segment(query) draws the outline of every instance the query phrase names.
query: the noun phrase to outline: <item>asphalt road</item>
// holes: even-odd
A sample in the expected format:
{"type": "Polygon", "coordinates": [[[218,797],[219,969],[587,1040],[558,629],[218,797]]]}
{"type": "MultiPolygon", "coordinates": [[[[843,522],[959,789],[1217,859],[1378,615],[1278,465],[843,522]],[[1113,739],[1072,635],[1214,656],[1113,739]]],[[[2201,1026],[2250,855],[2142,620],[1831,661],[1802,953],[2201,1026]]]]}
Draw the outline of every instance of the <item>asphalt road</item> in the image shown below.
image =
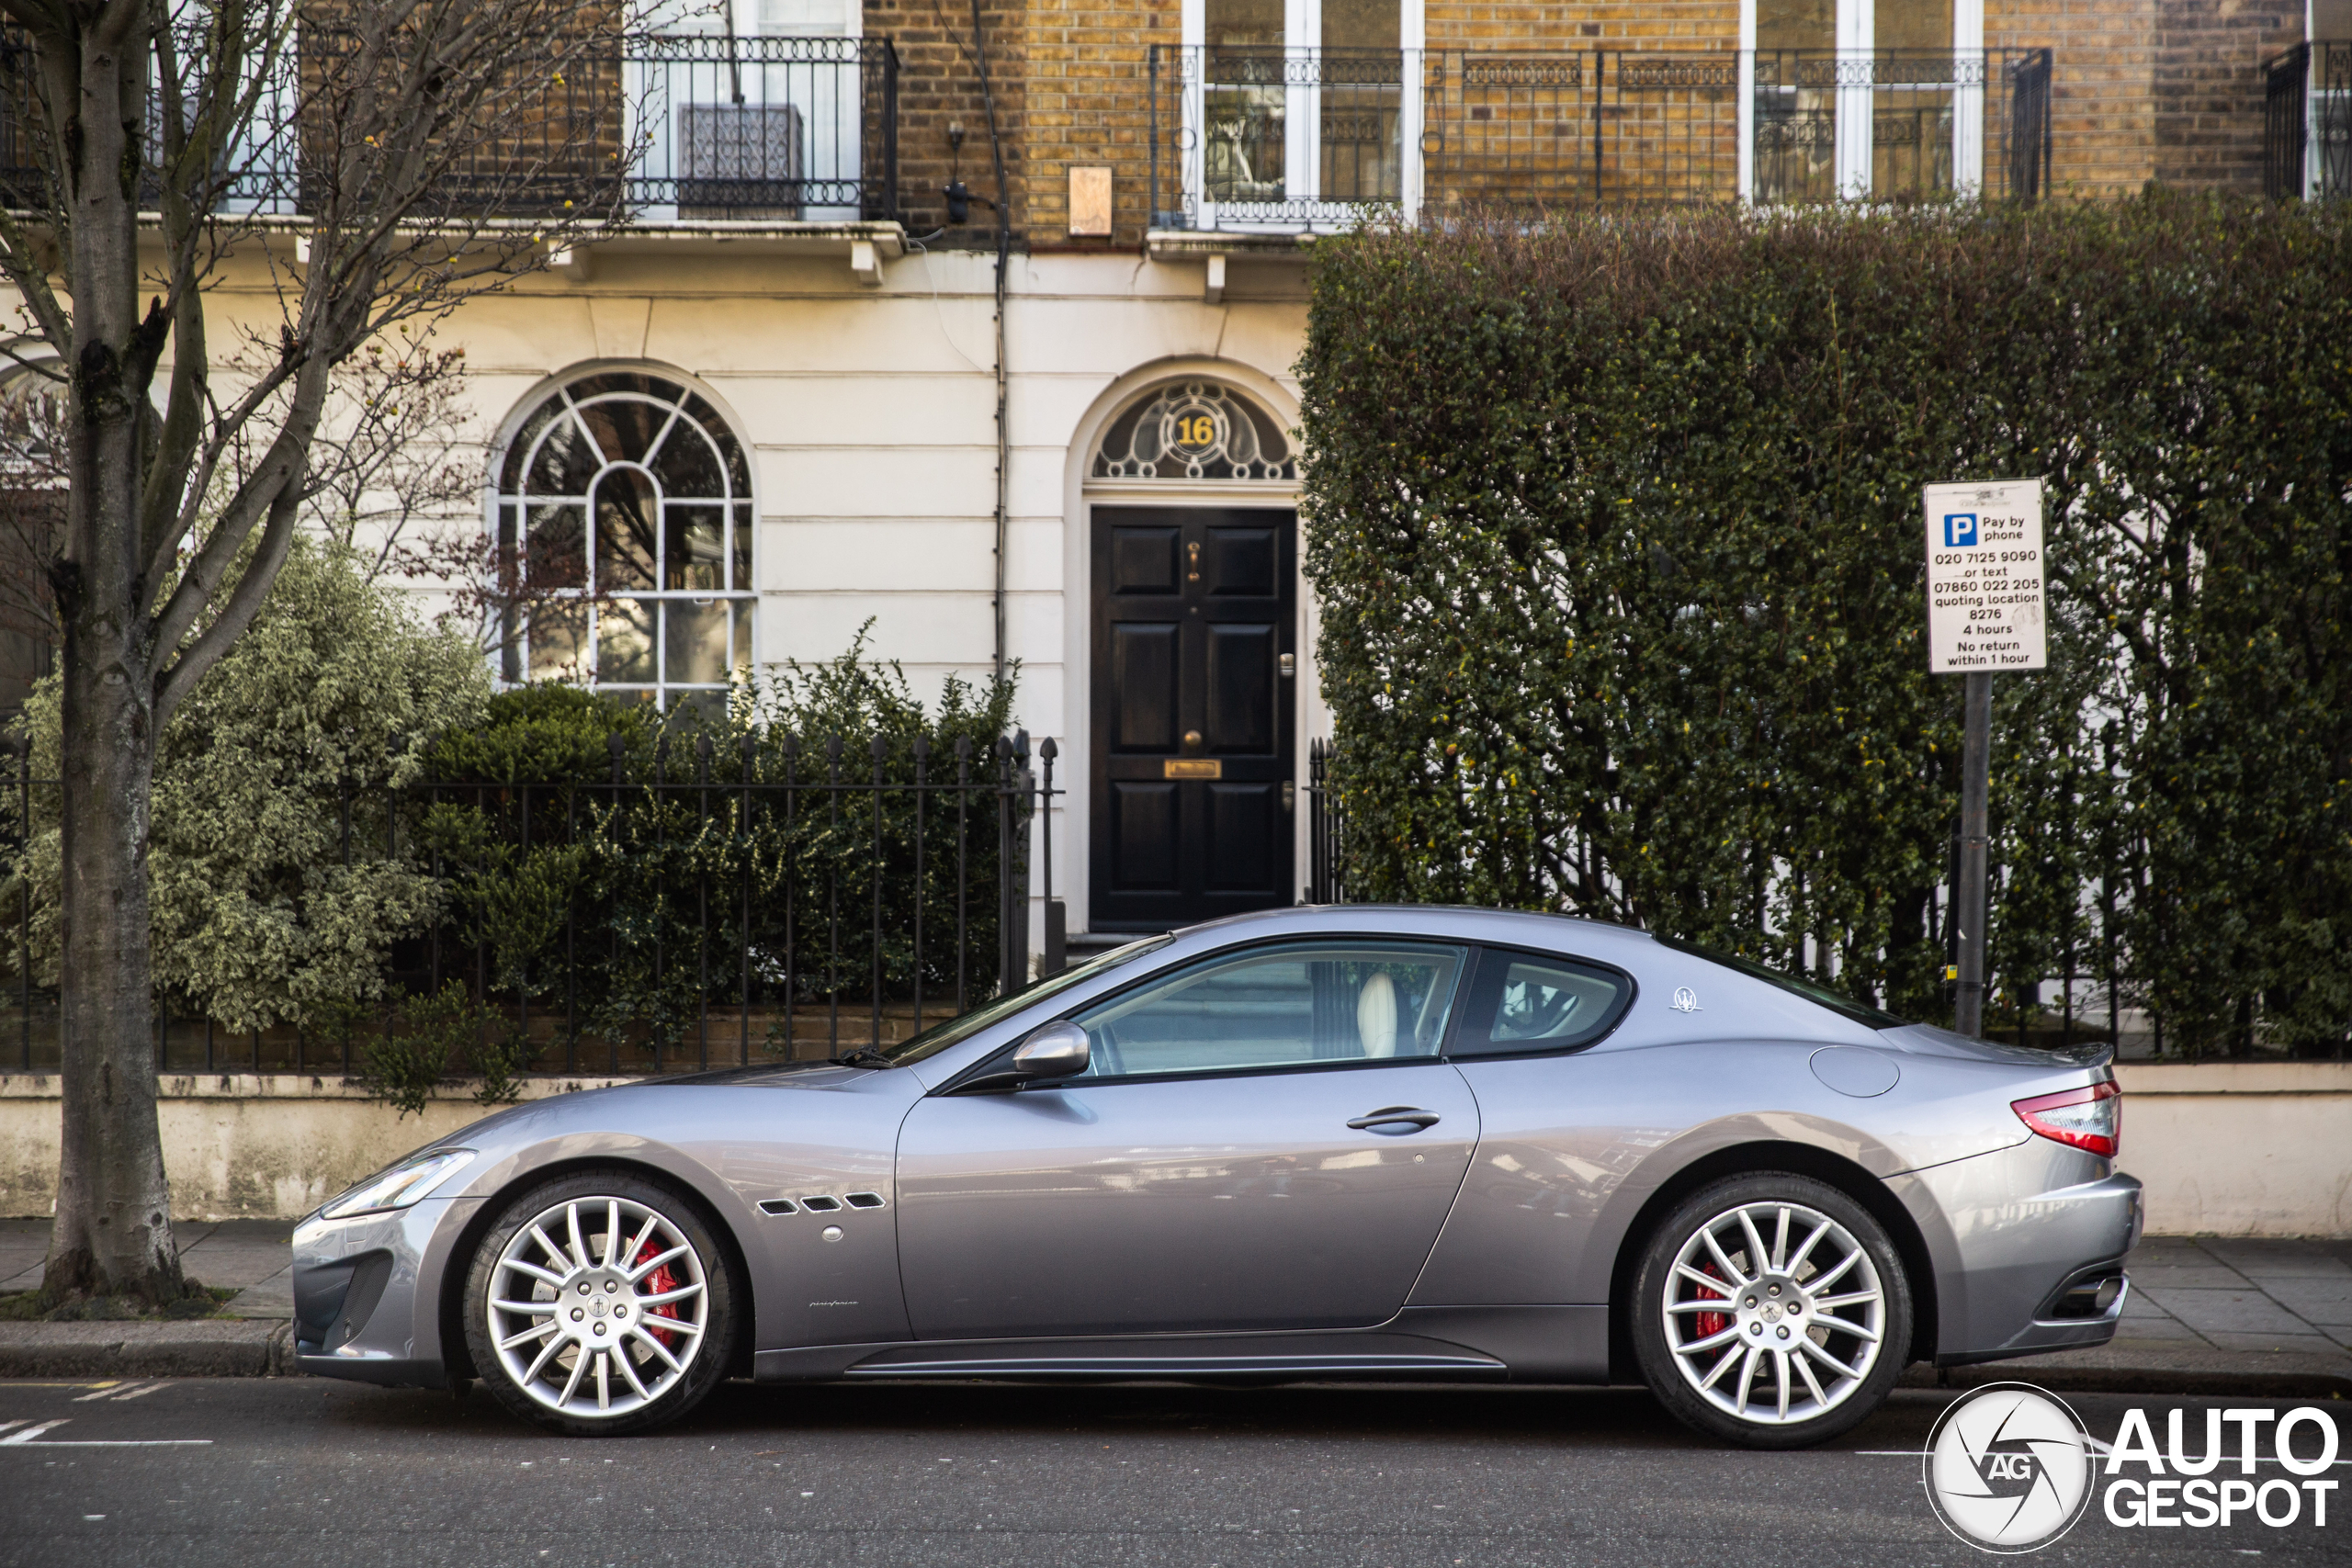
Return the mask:
{"type": "MultiPolygon", "coordinates": [[[[1601,1562],[1703,1568],[1990,1562],[1946,1533],[1924,1502],[1918,1453],[1947,1395],[1905,1391],[1854,1434],[1826,1450],[1770,1456],[1724,1450],[1685,1432],[1639,1392],[1483,1389],[1044,1389],[982,1386],[723,1387],[692,1420],[646,1438],[567,1441],[514,1423],[479,1391],[464,1400],[302,1379],[81,1385],[0,1382],[0,1564],[58,1568],[74,1564],[575,1568],[600,1564],[1187,1565],[1274,1563],[1355,1568],[1473,1568],[1601,1562]]],[[[2093,1509],[2065,1540],[2031,1561],[2058,1563],[2352,1562],[2352,1502],[2339,1490],[2326,1524],[2269,1529],[2243,1516],[2230,1529],[2119,1529],[2093,1509]]],[[[2128,1407],[2145,1407],[2160,1441],[2170,1406],[2188,1408],[2194,1451],[2209,1401],[2070,1395],[2096,1438],[2113,1438],[2128,1407]]],[[[2333,1406],[2352,1450],[2352,1409],[2333,1406]]],[[[2228,1401],[2281,1410],[2297,1402],[2228,1401]]],[[[2352,1453],[2332,1472],[2352,1482],[2352,1453]]]]}

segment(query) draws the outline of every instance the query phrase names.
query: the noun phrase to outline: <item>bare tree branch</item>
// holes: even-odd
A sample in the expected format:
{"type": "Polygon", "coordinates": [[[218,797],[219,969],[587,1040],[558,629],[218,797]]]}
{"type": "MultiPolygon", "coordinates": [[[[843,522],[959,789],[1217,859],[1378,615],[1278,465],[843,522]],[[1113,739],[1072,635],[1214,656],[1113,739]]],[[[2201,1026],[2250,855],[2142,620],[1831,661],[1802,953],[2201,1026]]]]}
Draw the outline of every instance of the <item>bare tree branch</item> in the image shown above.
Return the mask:
{"type": "Polygon", "coordinates": [[[250,561],[236,586],[210,624],[203,628],[158,681],[153,707],[154,722],[159,728],[203,676],[243,634],[260,610],[290,547],[300,509],[299,472],[288,479],[270,506],[267,522],[250,561]]]}

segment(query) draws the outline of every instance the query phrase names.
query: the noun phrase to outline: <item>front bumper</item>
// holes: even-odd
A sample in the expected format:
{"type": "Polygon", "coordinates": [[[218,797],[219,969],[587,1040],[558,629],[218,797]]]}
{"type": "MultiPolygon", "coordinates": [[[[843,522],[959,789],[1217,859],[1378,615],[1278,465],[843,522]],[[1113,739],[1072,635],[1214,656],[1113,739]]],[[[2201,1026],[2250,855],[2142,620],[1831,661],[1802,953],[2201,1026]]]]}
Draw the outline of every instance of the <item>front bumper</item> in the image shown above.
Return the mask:
{"type": "Polygon", "coordinates": [[[1934,1361],[1950,1366],[2105,1344],[2113,1337],[2130,1292],[2120,1264],[2139,1237],[2143,1224],[2141,1182],[2113,1170],[2109,1162],[2042,1138],[2031,1138],[2012,1147],[1912,1173],[1899,1182],[1936,1262],[1938,1327],[1934,1361]]]}
{"type": "Polygon", "coordinates": [[[397,1386],[446,1387],[437,1303],[441,1264],[450,1238],[462,1227],[479,1201],[428,1198],[406,1210],[328,1222],[314,1215],[297,1227],[293,1242],[296,1361],[302,1373],[397,1386]]]}

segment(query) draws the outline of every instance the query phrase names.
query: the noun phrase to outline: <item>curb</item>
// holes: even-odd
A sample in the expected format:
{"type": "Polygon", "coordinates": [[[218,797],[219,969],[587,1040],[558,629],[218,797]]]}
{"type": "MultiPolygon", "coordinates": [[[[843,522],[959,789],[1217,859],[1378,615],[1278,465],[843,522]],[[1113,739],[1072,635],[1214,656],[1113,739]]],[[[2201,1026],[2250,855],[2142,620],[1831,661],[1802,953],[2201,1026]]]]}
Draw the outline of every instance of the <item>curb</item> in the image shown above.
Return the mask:
{"type": "Polygon", "coordinates": [[[2238,1368],[2134,1363],[2106,1366],[2036,1366],[2030,1358],[1938,1371],[1929,1365],[1914,1365],[1900,1380],[1898,1387],[1960,1392],[1993,1383],[2024,1382],[2055,1393],[2076,1393],[2190,1396],[2307,1397],[2352,1399],[2352,1374],[2324,1365],[2238,1368]]]}
{"type": "Polygon", "coordinates": [[[0,1378],[269,1377],[297,1375],[290,1319],[204,1319],[183,1322],[0,1323],[0,1378]]]}

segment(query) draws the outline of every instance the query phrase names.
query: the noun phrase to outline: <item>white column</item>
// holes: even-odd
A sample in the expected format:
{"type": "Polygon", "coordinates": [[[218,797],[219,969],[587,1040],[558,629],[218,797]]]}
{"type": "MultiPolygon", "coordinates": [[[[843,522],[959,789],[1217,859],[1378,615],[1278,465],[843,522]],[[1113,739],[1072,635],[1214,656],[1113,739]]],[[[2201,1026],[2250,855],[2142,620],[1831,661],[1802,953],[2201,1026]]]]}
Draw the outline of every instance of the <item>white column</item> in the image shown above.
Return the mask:
{"type": "Polygon", "coordinates": [[[1181,124],[1173,141],[1177,149],[1176,167],[1170,174],[1176,189],[1168,196],[1171,208],[1181,212],[1189,198],[1197,228],[1205,231],[1216,228],[1216,215],[1205,191],[1205,149],[1209,128],[1205,109],[1204,0],[1185,0],[1180,17],[1180,53],[1162,69],[1173,68],[1179,90],[1181,124]]]}
{"type": "Polygon", "coordinates": [[[1425,20],[1422,0],[1402,0],[1399,21],[1401,87],[1399,139],[1399,197],[1405,222],[1417,222],[1423,198],[1424,166],[1421,144],[1424,125],[1425,44],[1425,20]]]}
{"type": "Polygon", "coordinates": [[[1737,198],[1745,205],[1754,200],[1755,121],[1755,52],[1757,45],[1756,0],[1741,0],[1737,41],[1736,101],[1737,146],[1736,173],[1737,198]]]}
{"type": "Polygon", "coordinates": [[[1313,199],[1319,195],[1320,0],[1285,0],[1284,79],[1300,78],[1285,87],[1285,194],[1294,201],[1313,199]]]}
{"type": "Polygon", "coordinates": [[[1953,42],[1956,83],[1953,98],[1952,152],[1953,185],[1956,195],[1970,198],[1981,194],[1984,175],[1984,104],[1989,66],[1984,52],[1984,0],[1953,0],[1953,42]]]}
{"type": "Polygon", "coordinates": [[[1871,192],[1874,99],[1872,55],[1874,45],[1874,0],[1838,0],[1836,28],[1839,85],[1837,90],[1835,160],[1838,195],[1849,199],[1867,198],[1871,192]]]}

